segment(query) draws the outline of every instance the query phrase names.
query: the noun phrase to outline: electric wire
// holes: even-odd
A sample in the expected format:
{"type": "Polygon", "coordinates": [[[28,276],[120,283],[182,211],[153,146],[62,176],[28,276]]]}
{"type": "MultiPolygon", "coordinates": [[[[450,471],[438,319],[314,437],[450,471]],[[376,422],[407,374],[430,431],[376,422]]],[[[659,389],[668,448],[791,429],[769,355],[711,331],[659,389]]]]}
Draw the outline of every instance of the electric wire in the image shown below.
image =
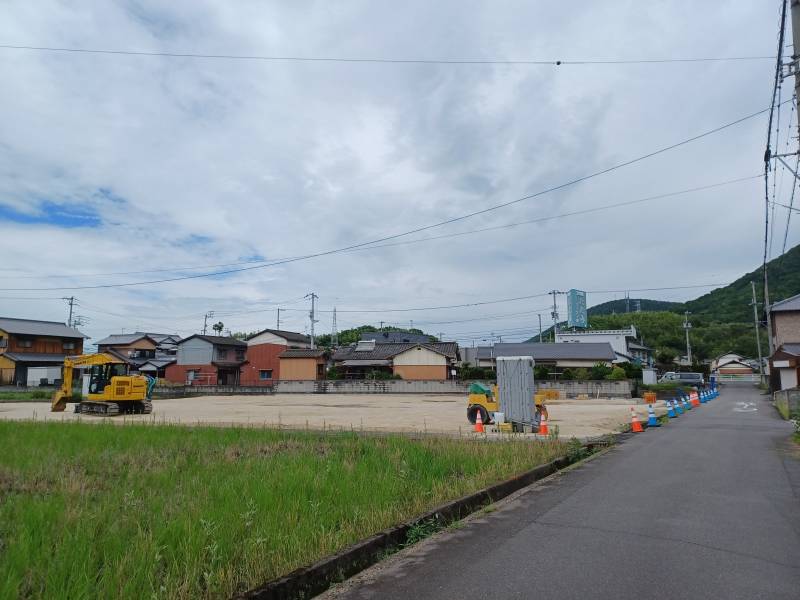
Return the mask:
{"type": "Polygon", "coordinates": [[[165,283],[226,275],[286,264],[339,253],[396,239],[465,220],[469,218],[485,214],[560,190],[648,159],[714,134],[766,113],[774,111],[774,105],[749,114],[691,137],[636,157],[593,172],[515,199],[420,227],[368,241],[314,253],[261,265],[167,278],[143,281],[75,286],[31,287],[15,287],[3,288],[7,291],[31,291],[97,289],[128,287],[165,283]]]}
{"type": "Polygon", "coordinates": [[[398,64],[463,65],[531,65],[554,66],[663,64],[668,63],[692,63],[773,60],[774,56],[758,56],[699,57],[677,58],[595,59],[563,60],[559,59],[541,60],[521,59],[438,59],[333,57],[277,55],[206,54],[185,52],[148,51],[23,45],[0,44],[0,49],[60,53],[86,54],[150,57],[226,60],[278,62],[358,63],[398,64]]]}

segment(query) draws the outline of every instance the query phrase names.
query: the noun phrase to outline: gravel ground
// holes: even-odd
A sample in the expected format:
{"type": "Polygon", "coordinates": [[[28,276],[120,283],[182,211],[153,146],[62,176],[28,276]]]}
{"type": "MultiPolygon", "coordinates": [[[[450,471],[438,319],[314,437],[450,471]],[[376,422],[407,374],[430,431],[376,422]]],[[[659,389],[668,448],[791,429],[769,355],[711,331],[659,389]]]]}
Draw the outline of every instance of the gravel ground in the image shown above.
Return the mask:
{"type": "MultiPolygon", "coordinates": [[[[423,431],[468,434],[472,429],[466,419],[466,403],[464,395],[416,395],[406,394],[384,395],[360,394],[277,394],[270,396],[209,396],[190,398],[155,400],[153,415],[115,417],[118,422],[160,422],[190,424],[200,423],[226,425],[237,424],[338,429],[350,429],[385,432],[394,431],[406,432],[423,431]]],[[[566,400],[548,403],[551,429],[557,425],[560,437],[594,437],[617,431],[620,425],[630,421],[630,406],[634,406],[640,418],[646,419],[646,406],[633,404],[633,400],[566,400]]],[[[65,413],[50,413],[48,403],[17,402],[0,403],[0,419],[45,419],[70,420],[79,418],[87,422],[105,422],[107,418],[80,416],[72,413],[72,404],[65,413]]],[[[656,414],[666,413],[662,402],[656,404],[656,414]]]]}

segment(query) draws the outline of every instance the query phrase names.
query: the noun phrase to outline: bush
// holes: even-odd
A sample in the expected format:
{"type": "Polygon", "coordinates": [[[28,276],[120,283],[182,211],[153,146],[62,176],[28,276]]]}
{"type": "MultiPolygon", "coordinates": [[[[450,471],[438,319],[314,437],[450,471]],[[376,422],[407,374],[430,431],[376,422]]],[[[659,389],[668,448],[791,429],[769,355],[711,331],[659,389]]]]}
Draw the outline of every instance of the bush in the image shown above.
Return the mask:
{"type": "Polygon", "coordinates": [[[590,370],[592,380],[600,380],[607,379],[605,378],[612,373],[612,368],[603,363],[596,363],[590,370]]]}
{"type": "Polygon", "coordinates": [[[327,370],[326,379],[331,380],[339,380],[343,379],[344,375],[339,367],[334,366],[327,370]]]}
{"type": "Polygon", "coordinates": [[[571,368],[565,368],[560,377],[561,380],[572,380],[576,379],[575,374],[571,368]]]}
{"type": "Polygon", "coordinates": [[[624,369],[618,366],[615,366],[608,375],[606,375],[605,379],[615,381],[619,381],[627,379],[627,376],[624,369]]]}
{"type": "Polygon", "coordinates": [[[534,366],[534,375],[535,379],[548,379],[550,376],[550,371],[549,367],[542,365],[534,366]]]}

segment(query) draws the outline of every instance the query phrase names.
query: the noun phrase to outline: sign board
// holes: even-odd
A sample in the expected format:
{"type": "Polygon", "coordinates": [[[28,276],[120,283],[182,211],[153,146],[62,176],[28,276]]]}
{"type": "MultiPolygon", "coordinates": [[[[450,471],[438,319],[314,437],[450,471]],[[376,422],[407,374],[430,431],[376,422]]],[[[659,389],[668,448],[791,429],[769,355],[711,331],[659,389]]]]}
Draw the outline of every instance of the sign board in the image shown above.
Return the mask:
{"type": "Polygon", "coordinates": [[[568,321],[568,327],[576,327],[587,328],[588,322],[586,300],[586,292],[574,289],[570,289],[567,293],[568,321]]]}
{"type": "Polygon", "coordinates": [[[534,359],[530,356],[518,356],[514,357],[496,357],[496,367],[498,391],[498,399],[505,421],[530,426],[536,425],[534,398],[535,389],[534,384],[534,359]]]}

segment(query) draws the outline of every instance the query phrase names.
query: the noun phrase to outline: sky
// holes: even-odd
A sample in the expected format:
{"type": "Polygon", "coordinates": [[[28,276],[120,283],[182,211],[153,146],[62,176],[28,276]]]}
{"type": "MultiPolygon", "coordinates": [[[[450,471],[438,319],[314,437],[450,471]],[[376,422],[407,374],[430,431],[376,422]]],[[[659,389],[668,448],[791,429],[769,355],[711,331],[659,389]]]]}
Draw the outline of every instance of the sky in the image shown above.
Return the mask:
{"type": "MultiPolygon", "coordinates": [[[[330,333],[334,306],[339,330],[360,324],[414,326],[466,345],[527,339],[551,323],[549,290],[587,289],[589,306],[626,295],[677,301],[694,298],[759,266],[764,246],[764,182],[757,178],[616,208],[544,220],[551,217],[762,174],[767,122],[766,113],[618,170],[483,214],[372,246],[273,265],[268,263],[370,242],[525,197],[698,135],[770,106],[774,60],[619,64],[455,64],[228,59],[55,52],[0,48],[0,282],[0,316],[66,321],[66,297],[75,296],[82,331],[95,340],[120,331],[200,332],[207,311],[228,330],[250,332],[276,326],[276,307],[281,307],[281,328],[307,333],[311,291],[318,295],[316,333],[330,333]],[[141,285],[147,282],[242,268],[246,271],[141,285]],[[707,287],[646,291],[641,288],[707,287]],[[465,233],[508,224],[518,226],[465,233]]],[[[0,45],[185,54],[406,60],[577,61],[774,56],[780,3],[774,0],[636,2],[611,0],[565,6],[545,1],[282,2],[201,0],[88,2],[11,0],[0,7],[0,45]]],[[[791,101],[782,106],[776,148],[792,153],[796,146],[796,114],[791,101]]],[[[781,253],[788,210],[777,206],[771,256],[781,253]]],[[[783,168],[776,174],[775,199],[788,205],[793,185],[783,168]]],[[[789,228],[787,248],[800,242],[797,218],[789,228]]],[[[785,81],[781,99],[791,100],[793,81],[785,81]]],[[[565,296],[557,296],[561,318],[566,314],[565,296]]]]}

